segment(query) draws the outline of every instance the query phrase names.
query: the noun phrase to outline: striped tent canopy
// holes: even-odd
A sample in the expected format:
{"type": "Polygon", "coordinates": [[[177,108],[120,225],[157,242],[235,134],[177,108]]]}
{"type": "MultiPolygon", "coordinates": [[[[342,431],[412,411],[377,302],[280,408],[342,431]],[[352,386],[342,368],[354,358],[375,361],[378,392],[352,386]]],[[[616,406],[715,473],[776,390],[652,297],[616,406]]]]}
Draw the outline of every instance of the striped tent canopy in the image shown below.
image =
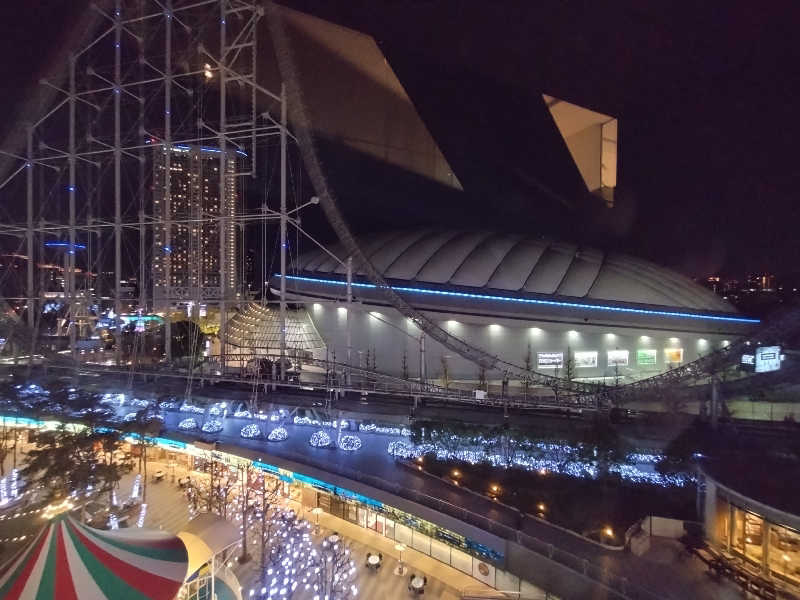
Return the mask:
{"type": "Polygon", "coordinates": [[[177,537],[163,532],[138,529],[103,531],[91,528],[64,514],[53,519],[40,533],[33,542],[0,568],[0,598],[8,600],[174,600],[187,574],[188,556],[184,543],[177,537]]]}

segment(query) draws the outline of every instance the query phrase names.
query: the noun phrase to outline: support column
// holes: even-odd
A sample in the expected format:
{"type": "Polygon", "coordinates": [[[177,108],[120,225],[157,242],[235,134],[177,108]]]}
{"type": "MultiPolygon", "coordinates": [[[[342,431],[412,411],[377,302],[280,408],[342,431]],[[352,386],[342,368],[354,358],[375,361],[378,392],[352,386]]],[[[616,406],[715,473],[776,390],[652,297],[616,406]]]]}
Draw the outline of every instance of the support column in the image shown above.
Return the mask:
{"type": "Polygon", "coordinates": [[[281,116],[280,139],[280,167],[281,171],[280,186],[280,267],[281,271],[280,288],[279,324],[280,330],[280,380],[286,379],[285,367],[286,347],[286,267],[287,233],[287,207],[286,190],[287,168],[287,108],[285,84],[281,83],[281,116]]]}
{"type": "Polygon", "coordinates": [[[227,210],[227,143],[225,132],[227,126],[226,117],[226,77],[226,0],[220,2],[220,45],[219,84],[220,88],[219,103],[219,146],[220,150],[219,173],[219,215],[218,219],[219,241],[219,299],[220,327],[219,331],[221,371],[224,376],[226,363],[225,356],[226,351],[225,344],[227,337],[227,269],[228,255],[227,250],[228,225],[226,216],[227,210]]]}
{"type": "Polygon", "coordinates": [[[769,561],[770,541],[770,523],[764,519],[762,523],[762,575],[765,577],[769,577],[770,573],[769,561]]]}
{"type": "Polygon", "coordinates": [[[28,258],[27,267],[26,293],[27,299],[27,321],[31,334],[31,343],[28,364],[31,365],[35,351],[36,342],[35,331],[35,318],[38,310],[37,303],[34,297],[35,292],[34,283],[34,267],[35,263],[34,250],[34,210],[33,193],[34,189],[33,168],[33,129],[29,126],[27,132],[26,194],[26,208],[27,216],[26,239],[26,253],[28,258]]]}
{"type": "Polygon", "coordinates": [[[114,274],[115,278],[114,295],[114,310],[116,314],[116,327],[115,362],[118,367],[121,362],[121,335],[122,321],[120,316],[122,311],[121,286],[122,255],[121,168],[121,38],[122,27],[121,10],[121,0],[115,0],[115,29],[114,36],[115,42],[114,65],[114,189],[114,233],[115,263],[114,274]]]}
{"type": "Polygon", "coordinates": [[[426,385],[426,369],[425,346],[425,336],[424,332],[420,331],[420,382],[423,387],[426,385]]]}
{"type": "Polygon", "coordinates": [[[164,268],[163,299],[163,309],[165,313],[164,345],[166,363],[171,365],[172,359],[171,336],[172,332],[171,323],[172,266],[171,261],[172,217],[171,194],[171,167],[172,145],[171,117],[172,81],[172,0],[167,0],[165,15],[165,60],[164,95],[165,103],[164,126],[164,178],[163,211],[164,244],[161,249],[164,268]]]}
{"type": "Polygon", "coordinates": [[[351,373],[350,368],[352,364],[352,331],[351,327],[352,309],[352,257],[348,257],[346,264],[347,281],[346,286],[346,353],[346,385],[351,386],[351,373]]]}
{"type": "Polygon", "coordinates": [[[711,404],[710,408],[711,426],[713,430],[716,430],[718,425],[719,405],[719,379],[715,374],[711,380],[711,404]]]}
{"type": "Polygon", "coordinates": [[[76,346],[77,336],[77,325],[75,299],[75,254],[76,232],[76,104],[76,59],[74,55],[69,56],[69,119],[68,180],[69,242],[65,264],[65,294],[69,308],[67,315],[67,325],[71,355],[73,360],[77,360],[77,350],[76,346]]]}

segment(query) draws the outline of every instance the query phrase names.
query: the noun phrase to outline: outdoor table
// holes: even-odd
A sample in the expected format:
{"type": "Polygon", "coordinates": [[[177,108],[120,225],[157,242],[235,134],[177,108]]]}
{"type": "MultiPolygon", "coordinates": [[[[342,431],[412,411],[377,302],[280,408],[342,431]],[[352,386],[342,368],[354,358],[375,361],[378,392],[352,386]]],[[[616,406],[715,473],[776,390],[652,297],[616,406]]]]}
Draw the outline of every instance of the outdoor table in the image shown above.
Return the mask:
{"type": "Polygon", "coordinates": [[[414,576],[411,580],[410,584],[412,588],[416,590],[420,590],[424,587],[425,583],[425,582],[423,578],[418,576],[414,576]]]}
{"type": "Polygon", "coordinates": [[[379,565],[381,561],[379,556],[374,554],[371,554],[367,559],[367,563],[371,565],[375,566],[379,565]]]}
{"type": "Polygon", "coordinates": [[[159,480],[164,478],[165,474],[163,470],[159,470],[155,472],[154,476],[156,480],[159,480]]]}

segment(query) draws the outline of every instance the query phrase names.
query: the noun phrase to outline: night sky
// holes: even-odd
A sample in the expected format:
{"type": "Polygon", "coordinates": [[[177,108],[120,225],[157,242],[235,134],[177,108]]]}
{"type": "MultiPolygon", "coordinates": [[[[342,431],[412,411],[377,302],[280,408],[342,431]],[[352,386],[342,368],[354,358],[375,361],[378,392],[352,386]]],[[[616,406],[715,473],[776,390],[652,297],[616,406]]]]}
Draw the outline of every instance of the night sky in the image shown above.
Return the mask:
{"type": "MultiPolygon", "coordinates": [[[[445,154],[457,131],[474,124],[457,122],[446,108],[450,96],[469,88],[471,101],[503,124],[510,155],[517,153],[526,177],[540,177],[537,166],[523,164],[532,142],[509,124],[526,122],[526,102],[544,92],[619,117],[621,152],[616,214],[607,222],[593,214],[575,214],[569,237],[635,253],[696,276],[719,272],[739,277],[750,271],[800,272],[798,235],[800,174],[800,115],[798,111],[800,6],[795,2],[645,3],[635,0],[612,3],[582,2],[404,2],[293,0],[289,4],[374,35],[445,154]],[[436,73],[440,85],[431,85],[431,73],[436,73]]],[[[3,58],[3,92],[0,107],[7,116],[20,101],[29,101],[26,90],[39,79],[55,53],[55,46],[66,42],[71,24],[77,22],[77,0],[0,2],[0,46],[3,58]]],[[[474,130],[478,142],[472,158],[462,156],[460,164],[481,165],[481,135],[493,128],[493,117],[474,130]]],[[[466,209],[476,215],[486,209],[485,200],[475,194],[468,196],[466,209]]],[[[487,168],[483,175],[488,189],[499,171],[487,168]]],[[[541,199],[533,192],[525,200],[534,208],[541,199]]]]}

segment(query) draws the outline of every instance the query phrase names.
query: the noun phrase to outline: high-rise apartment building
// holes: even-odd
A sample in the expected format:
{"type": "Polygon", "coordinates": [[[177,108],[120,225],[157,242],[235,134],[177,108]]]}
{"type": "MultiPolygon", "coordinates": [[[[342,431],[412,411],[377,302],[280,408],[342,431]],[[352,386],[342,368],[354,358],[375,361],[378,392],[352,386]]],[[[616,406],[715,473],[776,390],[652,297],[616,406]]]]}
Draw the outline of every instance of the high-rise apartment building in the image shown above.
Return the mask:
{"type": "Polygon", "coordinates": [[[225,299],[234,299],[239,292],[237,270],[237,231],[234,220],[238,199],[236,176],[236,152],[230,152],[225,161],[225,194],[220,198],[220,181],[221,151],[215,148],[181,145],[174,145],[170,151],[165,147],[154,149],[153,214],[157,222],[154,232],[152,272],[154,306],[161,307],[170,304],[188,302],[201,303],[218,300],[223,296],[222,277],[225,284],[225,299]],[[224,249],[221,244],[220,235],[224,235],[224,249]],[[167,164],[169,164],[169,182],[167,183],[167,164]],[[170,193],[168,198],[166,192],[168,184],[170,193]]]}

